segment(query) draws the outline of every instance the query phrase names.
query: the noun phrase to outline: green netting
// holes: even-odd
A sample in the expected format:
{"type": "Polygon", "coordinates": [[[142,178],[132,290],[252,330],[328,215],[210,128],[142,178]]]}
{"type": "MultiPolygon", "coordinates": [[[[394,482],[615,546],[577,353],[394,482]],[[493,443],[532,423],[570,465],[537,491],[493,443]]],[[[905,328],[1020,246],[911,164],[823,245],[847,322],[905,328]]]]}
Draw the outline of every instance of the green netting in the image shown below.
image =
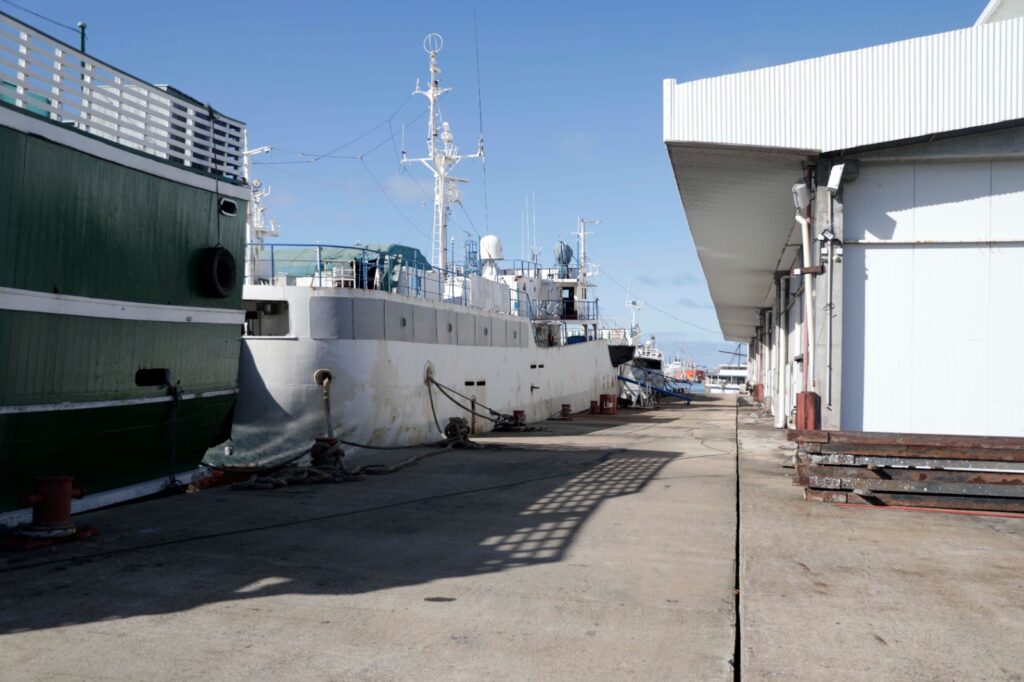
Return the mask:
{"type": "MultiPolygon", "coordinates": [[[[336,265],[364,259],[370,262],[375,262],[383,255],[388,256],[392,261],[400,258],[402,265],[430,269],[429,262],[419,249],[398,244],[372,244],[362,249],[358,247],[343,247],[325,246],[319,247],[322,266],[326,270],[336,265]]],[[[316,273],[318,258],[317,247],[272,247],[275,274],[306,276],[316,273]]],[[[270,254],[264,254],[261,258],[270,258],[270,254]]]]}
{"type": "Polygon", "coordinates": [[[399,268],[431,269],[429,262],[419,249],[399,244],[372,244],[364,247],[320,246],[275,246],[270,253],[265,252],[261,256],[262,260],[272,259],[274,274],[300,277],[316,275],[320,266],[320,272],[331,273],[335,268],[355,263],[357,270],[361,270],[364,261],[368,269],[367,276],[376,275],[376,267],[386,268],[380,278],[381,288],[390,290],[393,278],[397,277],[399,268]]]}

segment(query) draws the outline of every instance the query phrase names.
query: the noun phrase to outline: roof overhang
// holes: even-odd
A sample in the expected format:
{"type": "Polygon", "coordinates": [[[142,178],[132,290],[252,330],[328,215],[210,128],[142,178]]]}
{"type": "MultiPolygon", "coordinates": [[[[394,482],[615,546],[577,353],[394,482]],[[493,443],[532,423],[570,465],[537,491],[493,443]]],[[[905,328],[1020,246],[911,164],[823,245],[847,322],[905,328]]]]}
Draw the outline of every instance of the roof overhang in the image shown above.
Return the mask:
{"type": "Polygon", "coordinates": [[[804,164],[820,155],[987,127],[1024,119],[1024,18],[1012,18],[969,28],[752,71],[684,83],[664,81],[664,137],[687,219],[725,338],[745,341],[753,336],[757,309],[770,305],[770,288],[795,222],[790,186],[802,176],[804,164]]]}
{"type": "Polygon", "coordinates": [[[991,0],[985,8],[977,20],[975,26],[987,23],[991,23],[999,21],[1003,21],[1024,16],[1024,0],[991,0]]]}
{"type": "Polygon", "coordinates": [[[804,174],[804,164],[818,155],[817,151],[742,146],[668,142],[668,151],[687,219],[708,284],[723,335],[728,340],[745,341],[754,336],[755,310],[771,305],[771,286],[794,224],[794,210],[790,188],[804,174]]]}

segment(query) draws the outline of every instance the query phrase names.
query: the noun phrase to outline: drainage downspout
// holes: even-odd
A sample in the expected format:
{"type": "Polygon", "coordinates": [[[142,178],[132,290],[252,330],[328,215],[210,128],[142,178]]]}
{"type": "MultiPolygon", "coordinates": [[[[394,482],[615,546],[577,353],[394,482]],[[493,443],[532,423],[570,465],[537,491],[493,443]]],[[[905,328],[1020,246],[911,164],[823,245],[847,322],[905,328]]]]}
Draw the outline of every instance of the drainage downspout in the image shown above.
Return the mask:
{"type": "Polygon", "coordinates": [[[834,315],[833,286],[834,243],[830,241],[828,245],[828,285],[826,310],[828,315],[827,334],[827,408],[832,409],[833,379],[833,323],[834,315]]]}
{"type": "Polygon", "coordinates": [[[774,418],[774,427],[779,428],[786,428],[788,407],[786,396],[786,356],[788,345],[788,330],[786,324],[786,277],[780,277],[776,279],[777,293],[777,313],[775,317],[776,331],[775,341],[776,349],[776,361],[775,365],[776,373],[776,401],[773,406],[774,418]]]}
{"type": "MultiPolygon", "coordinates": [[[[805,342],[803,388],[805,392],[812,390],[814,383],[814,351],[815,347],[812,293],[813,279],[812,274],[803,274],[803,283],[805,342]]],[[[795,219],[801,229],[803,264],[804,269],[812,267],[811,241],[811,232],[809,219],[797,213],[795,219]]]]}

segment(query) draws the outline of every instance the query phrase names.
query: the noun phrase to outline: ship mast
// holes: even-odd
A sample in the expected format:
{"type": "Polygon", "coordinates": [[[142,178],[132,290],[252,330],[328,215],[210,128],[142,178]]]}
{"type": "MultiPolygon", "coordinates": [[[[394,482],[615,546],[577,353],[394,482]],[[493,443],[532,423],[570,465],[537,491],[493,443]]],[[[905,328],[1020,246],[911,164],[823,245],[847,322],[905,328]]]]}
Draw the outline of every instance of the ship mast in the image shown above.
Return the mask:
{"type": "Polygon", "coordinates": [[[264,186],[261,180],[252,177],[252,165],[250,160],[252,156],[268,153],[272,151],[272,147],[263,146],[252,149],[248,149],[248,139],[246,134],[243,140],[245,150],[243,152],[243,176],[249,184],[251,191],[250,200],[247,205],[246,236],[246,258],[244,278],[245,283],[255,283],[258,254],[262,249],[264,239],[268,237],[277,237],[279,233],[279,227],[276,220],[269,220],[269,227],[264,221],[266,208],[263,203],[263,199],[270,195],[270,188],[264,186]]]}
{"type": "Polygon", "coordinates": [[[476,154],[464,156],[460,155],[448,122],[444,121],[438,105],[439,99],[452,88],[440,88],[439,77],[441,72],[437,62],[437,54],[443,49],[443,39],[438,33],[431,33],[424,39],[423,46],[429,57],[430,80],[428,89],[422,90],[418,79],[413,93],[425,96],[429,103],[427,146],[427,157],[407,159],[404,149],[402,153],[402,164],[420,162],[434,174],[434,199],[431,253],[433,263],[442,271],[448,270],[447,243],[447,224],[452,204],[460,203],[457,184],[466,180],[451,176],[449,172],[464,159],[484,157],[482,136],[476,154]]]}

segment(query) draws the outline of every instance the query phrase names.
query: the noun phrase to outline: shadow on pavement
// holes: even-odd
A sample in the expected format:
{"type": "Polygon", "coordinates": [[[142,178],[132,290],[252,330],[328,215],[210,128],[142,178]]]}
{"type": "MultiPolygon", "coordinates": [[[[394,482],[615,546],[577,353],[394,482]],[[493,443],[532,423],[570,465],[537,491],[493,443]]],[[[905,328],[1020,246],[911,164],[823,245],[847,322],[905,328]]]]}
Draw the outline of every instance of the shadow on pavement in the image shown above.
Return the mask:
{"type": "Polygon", "coordinates": [[[176,613],[214,603],[235,602],[259,610],[252,598],[286,594],[321,595],[357,594],[562,560],[588,518],[607,500],[640,492],[679,452],[615,451],[565,447],[532,450],[500,448],[445,454],[397,474],[354,484],[314,486],[265,492],[219,491],[162,500],[90,514],[87,521],[104,529],[98,540],[15,557],[8,555],[0,566],[0,634],[144,615],[176,613]]]}

